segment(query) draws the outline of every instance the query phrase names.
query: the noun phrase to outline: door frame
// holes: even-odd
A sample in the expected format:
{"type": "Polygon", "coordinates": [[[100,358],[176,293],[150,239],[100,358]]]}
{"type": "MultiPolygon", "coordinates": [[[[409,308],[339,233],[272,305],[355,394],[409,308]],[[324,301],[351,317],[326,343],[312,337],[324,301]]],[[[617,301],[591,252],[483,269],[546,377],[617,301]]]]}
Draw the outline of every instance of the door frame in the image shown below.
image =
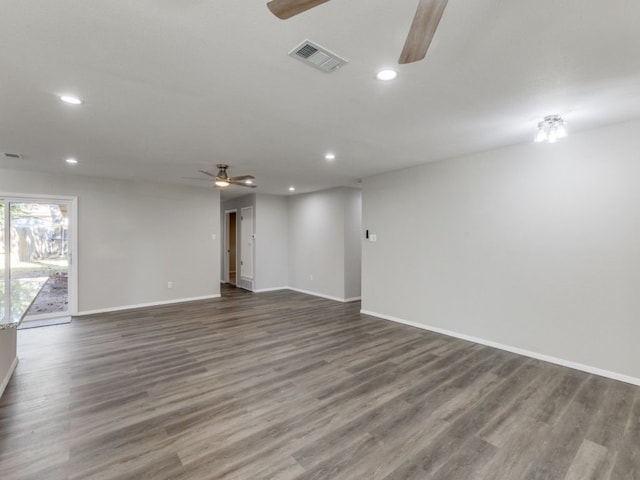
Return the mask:
{"type": "Polygon", "coordinates": [[[237,284],[239,275],[238,268],[238,216],[237,209],[224,210],[224,238],[223,269],[223,278],[225,283],[230,283],[230,261],[229,257],[230,237],[230,214],[233,213],[236,215],[235,241],[236,259],[236,283],[233,285],[237,284]]]}
{"type": "Polygon", "coordinates": [[[240,270],[237,274],[237,278],[250,281],[253,286],[254,276],[255,278],[255,209],[253,205],[240,208],[240,240],[241,244],[240,253],[240,270]],[[251,270],[250,275],[243,274],[244,259],[251,260],[251,270]],[[246,224],[251,228],[247,231],[243,231],[243,226],[247,221],[246,217],[245,211],[251,211],[251,217],[250,222],[246,224]],[[244,238],[246,233],[249,233],[248,238],[244,238]],[[250,241],[250,245],[246,244],[250,241]]]}
{"type": "MultiPolygon", "coordinates": [[[[46,318],[73,316],[77,315],[78,311],[78,210],[78,196],[15,193],[7,192],[0,192],[0,202],[6,203],[63,203],[67,204],[69,208],[68,212],[69,224],[68,230],[69,240],[68,292],[68,302],[67,311],[62,314],[49,314],[35,315],[30,318],[34,320],[46,318]]],[[[5,238],[10,238],[10,224],[9,217],[5,216],[5,238]]],[[[7,250],[4,257],[10,262],[10,256],[7,250]]],[[[4,264],[5,278],[9,273],[6,267],[7,263],[4,264]]]]}

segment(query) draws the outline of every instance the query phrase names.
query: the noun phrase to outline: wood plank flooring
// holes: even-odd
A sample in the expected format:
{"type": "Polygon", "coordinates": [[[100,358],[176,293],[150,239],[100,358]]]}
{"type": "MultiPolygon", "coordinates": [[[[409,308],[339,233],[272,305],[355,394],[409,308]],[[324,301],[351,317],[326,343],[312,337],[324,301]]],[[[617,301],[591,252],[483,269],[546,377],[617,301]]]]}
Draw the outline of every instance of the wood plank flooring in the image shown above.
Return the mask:
{"type": "Polygon", "coordinates": [[[359,303],[343,304],[288,291],[254,294],[226,287],[221,299],[76,318],[71,324],[19,331],[20,364],[0,404],[0,478],[9,480],[238,479],[427,479],[442,480],[487,479],[640,480],[640,388],[359,314],[359,303]]]}

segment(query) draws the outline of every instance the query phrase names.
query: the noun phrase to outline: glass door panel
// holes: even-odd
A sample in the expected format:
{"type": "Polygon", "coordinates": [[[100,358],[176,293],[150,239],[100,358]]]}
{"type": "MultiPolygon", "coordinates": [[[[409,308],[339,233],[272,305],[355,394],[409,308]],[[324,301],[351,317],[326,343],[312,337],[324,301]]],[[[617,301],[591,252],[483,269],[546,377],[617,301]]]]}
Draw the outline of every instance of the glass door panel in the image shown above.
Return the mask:
{"type": "Polygon", "coordinates": [[[29,278],[40,279],[44,285],[27,313],[25,320],[54,316],[64,315],[68,310],[69,239],[68,205],[64,203],[53,203],[9,202],[10,218],[10,244],[8,250],[10,254],[10,276],[12,280],[29,278]]]}

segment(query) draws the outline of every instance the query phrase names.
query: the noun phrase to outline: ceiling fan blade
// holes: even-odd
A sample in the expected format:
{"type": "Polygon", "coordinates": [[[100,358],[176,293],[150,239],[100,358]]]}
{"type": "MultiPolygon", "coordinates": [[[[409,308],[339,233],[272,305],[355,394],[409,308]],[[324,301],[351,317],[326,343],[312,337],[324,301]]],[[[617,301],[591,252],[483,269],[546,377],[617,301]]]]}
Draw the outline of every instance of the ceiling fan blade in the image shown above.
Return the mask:
{"type": "Polygon", "coordinates": [[[253,184],[254,183],[248,184],[245,180],[239,181],[235,178],[232,178],[227,180],[230,184],[245,187],[252,188],[256,188],[257,185],[253,184]]]}
{"type": "Polygon", "coordinates": [[[267,3],[267,6],[274,15],[281,19],[287,19],[317,6],[330,0],[272,0],[267,3]]]}
{"type": "Polygon", "coordinates": [[[422,60],[425,56],[449,0],[420,0],[417,10],[399,60],[399,64],[407,64],[422,60]]]}
{"type": "Polygon", "coordinates": [[[198,170],[199,172],[209,176],[209,177],[216,178],[216,175],[213,174],[209,172],[201,170],[198,170]]]}
{"type": "Polygon", "coordinates": [[[255,179],[255,176],[251,175],[245,175],[241,176],[237,176],[231,177],[227,180],[234,181],[240,181],[251,180],[255,179]]]}

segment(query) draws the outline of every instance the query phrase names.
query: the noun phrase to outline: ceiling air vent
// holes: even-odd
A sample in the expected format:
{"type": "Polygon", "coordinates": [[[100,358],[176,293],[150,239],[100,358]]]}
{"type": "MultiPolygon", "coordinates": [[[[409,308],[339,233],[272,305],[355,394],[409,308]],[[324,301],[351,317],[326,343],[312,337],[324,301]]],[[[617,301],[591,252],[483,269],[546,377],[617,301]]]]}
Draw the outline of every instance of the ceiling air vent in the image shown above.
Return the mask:
{"type": "Polygon", "coordinates": [[[331,72],[338,69],[348,61],[342,58],[322,47],[307,40],[304,41],[304,42],[292,50],[289,55],[324,72],[331,72]]]}
{"type": "Polygon", "coordinates": [[[5,157],[15,159],[21,159],[23,158],[21,154],[15,153],[4,153],[5,157]]]}

